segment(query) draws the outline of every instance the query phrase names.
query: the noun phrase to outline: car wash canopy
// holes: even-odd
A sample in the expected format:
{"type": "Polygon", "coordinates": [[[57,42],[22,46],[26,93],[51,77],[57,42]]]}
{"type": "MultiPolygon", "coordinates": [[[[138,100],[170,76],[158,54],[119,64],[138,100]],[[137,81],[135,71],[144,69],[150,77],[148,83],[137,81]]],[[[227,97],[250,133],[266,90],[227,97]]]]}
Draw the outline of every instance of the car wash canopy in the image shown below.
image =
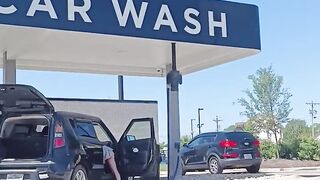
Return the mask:
{"type": "MultiPolygon", "coordinates": [[[[170,70],[170,64],[178,69],[182,74],[186,74],[256,54],[260,51],[260,37],[258,7],[252,5],[216,0],[0,0],[0,50],[4,52],[0,66],[4,66],[4,75],[5,79],[14,79],[15,67],[22,69],[91,73],[154,76],[165,76],[170,70]]],[[[167,78],[168,90],[168,132],[169,162],[169,179],[175,179],[176,170],[180,169],[175,167],[179,160],[175,158],[178,154],[180,134],[178,92],[178,88],[173,89],[173,84],[178,83],[177,78],[167,78]]]]}
{"type": "Polygon", "coordinates": [[[69,71],[92,72],[96,68],[95,72],[100,73],[158,76],[163,76],[163,70],[170,60],[165,55],[168,50],[168,42],[182,42],[178,46],[179,56],[178,67],[184,75],[188,73],[239,58],[254,54],[260,50],[260,42],[258,8],[251,5],[222,1],[208,0],[193,1],[155,0],[27,0],[6,0],[0,2],[0,35],[1,41],[0,48],[7,51],[9,58],[17,60],[17,67],[24,69],[56,70],[69,71]],[[78,66],[78,70],[68,67],[71,63],[78,66]],[[82,67],[81,60],[86,62],[87,66],[82,67]],[[150,41],[151,38],[160,41],[150,41]],[[126,37],[132,38],[119,38],[119,36],[126,37]],[[104,34],[108,36],[102,36],[97,34],[104,34]],[[71,33],[75,31],[83,33],[71,33]],[[42,60],[42,65],[38,63],[42,60]]]}

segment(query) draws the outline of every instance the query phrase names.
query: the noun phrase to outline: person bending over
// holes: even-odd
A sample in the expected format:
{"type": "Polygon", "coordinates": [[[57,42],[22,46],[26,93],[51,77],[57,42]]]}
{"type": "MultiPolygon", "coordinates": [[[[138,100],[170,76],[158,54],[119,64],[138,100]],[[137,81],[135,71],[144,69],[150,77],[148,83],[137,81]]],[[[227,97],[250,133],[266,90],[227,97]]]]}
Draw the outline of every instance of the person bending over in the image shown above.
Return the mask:
{"type": "Polygon", "coordinates": [[[119,172],[117,168],[116,162],[115,161],[113,149],[107,146],[103,146],[103,159],[105,164],[106,162],[109,166],[116,180],[121,180],[121,177],[119,172]]]}

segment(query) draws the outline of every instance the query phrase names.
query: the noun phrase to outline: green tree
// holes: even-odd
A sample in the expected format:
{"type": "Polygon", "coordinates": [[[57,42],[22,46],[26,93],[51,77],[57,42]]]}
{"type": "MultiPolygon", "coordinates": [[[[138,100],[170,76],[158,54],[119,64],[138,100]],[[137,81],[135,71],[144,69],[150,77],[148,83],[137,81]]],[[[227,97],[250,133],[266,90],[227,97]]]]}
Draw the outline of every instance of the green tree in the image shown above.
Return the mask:
{"type": "Polygon", "coordinates": [[[163,142],[159,144],[160,148],[160,151],[164,149],[166,146],[167,148],[167,144],[164,142],[163,142]]]}
{"type": "Polygon", "coordinates": [[[181,137],[180,140],[180,145],[183,146],[185,144],[190,142],[191,141],[191,137],[189,135],[185,135],[181,137]]]}
{"type": "Polygon", "coordinates": [[[290,157],[298,157],[298,151],[300,143],[302,138],[309,137],[310,137],[311,131],[304,120],[294,119],[289,121],[283,130],[283,143],[282,148],[283,150],[281,154],[282,154],[282,156],[287,158],[290,157]]]}
{"type": "Polygon", "coordinates": [[[233,131],[236,129],[235,125],[231,125],[227,128],[223,130],[226,131],[230,131],[228,132],[233,131]]]}
{"type": "Polygon", "coordinates": [[[311,130],[307,125],[305,120],[295,119],[293,119],[289,121],[288,122],[283,130],[283,141],[289,141],[289,142],[298,138],[307,137],[309,137],[311,134],[311,130]]]}
{"type": "Polygon", "coordinates": [[[258,135],[261,130],[261,128],[259,124],[252,119],[250,119],[247,121],[246,122],[244,126],[244,130],[247,132],[248,132],[252,133],[254,136],[258,136],[258,135]]]}
{"type": "MultiPolygon", "coordinates": [[[[240,104],[245,107],[245,111],[241,113],[247,116],[249,120],[253,122],[256,131],[263,131],[267,133],[267,134],[271,133],[273,135],[277,145],[279,145],[279,139],[282,133],[282,125],[288,121],[288,116],[292,110],[290,107],[290,103],[289,99],[293,95],[286,90],[288,89],[282,88],[283,82],[283,77],[275,74],[271,66],[267,68],[261,68],[257,70],[255,74],[248,77],[252,83],[253,87],[253,91],[247,90],[245,92],[248,98],[242,98],[238,100],[240,104]]],[[[277,152],[277,157],[279,157],[279,152],[277,152]]]]}

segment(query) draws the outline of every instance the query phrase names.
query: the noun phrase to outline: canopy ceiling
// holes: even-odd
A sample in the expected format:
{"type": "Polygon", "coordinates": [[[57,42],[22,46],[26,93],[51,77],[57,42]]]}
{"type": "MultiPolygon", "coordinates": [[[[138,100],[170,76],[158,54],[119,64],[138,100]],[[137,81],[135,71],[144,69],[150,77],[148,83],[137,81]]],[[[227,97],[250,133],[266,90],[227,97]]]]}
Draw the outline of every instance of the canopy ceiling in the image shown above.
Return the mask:
{"type": "MultiPolygon", "coordinates": [[[[15,59],[17,64],[17,69],[73,72],[90,73],[113,74],[151,76],[164,76],[166,65],[171,63],[171,47],[170,42],[159,40],[151,40],[147,39],[85,33],[23,27],[4,25],[0,25],[0,49],[8,52],[8,59],[15,59]]],[[[255,54],[260,51],[256,49],[239,48],[209,45],[205,45],[188,43],[177,43],[177,68],[184,74],[190,73],[228,62],[255,54]]],[[[2,60],[0,64],[2,67],[2,60]]]]}

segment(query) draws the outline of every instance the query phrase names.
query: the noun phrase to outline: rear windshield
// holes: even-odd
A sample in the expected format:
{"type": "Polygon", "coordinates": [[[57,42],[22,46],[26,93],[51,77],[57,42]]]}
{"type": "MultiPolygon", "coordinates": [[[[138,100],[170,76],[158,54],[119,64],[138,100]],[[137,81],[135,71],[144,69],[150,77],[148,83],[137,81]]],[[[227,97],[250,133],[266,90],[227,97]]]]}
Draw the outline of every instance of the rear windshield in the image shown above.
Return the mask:
{"type": "Polygon", "coordinates": [[[254,139],[254,136],[252,134],[245,132],[229,132],[231,133],[226,133],[225,135],[227,139],[235,141],[240,141],[246,139],[254,139]]]}

